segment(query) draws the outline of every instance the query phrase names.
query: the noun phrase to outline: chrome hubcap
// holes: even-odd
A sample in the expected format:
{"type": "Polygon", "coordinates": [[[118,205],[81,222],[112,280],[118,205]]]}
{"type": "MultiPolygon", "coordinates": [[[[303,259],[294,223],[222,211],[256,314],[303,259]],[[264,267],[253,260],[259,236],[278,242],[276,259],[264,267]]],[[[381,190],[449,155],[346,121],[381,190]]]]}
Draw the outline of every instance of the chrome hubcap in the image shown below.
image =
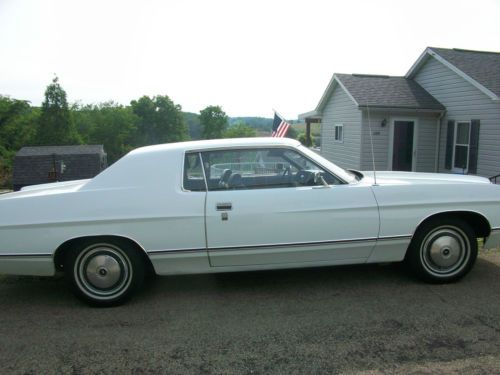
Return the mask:
{"type": "Polygon", "coordinates": [[[101,289],[106,289],[112,287],[119,279],[122,273],[119,262],[113,256],[102,254],[103,255],[98,255],[90,259],[86,267],[86,277],[91,284],[101,289]]]}
{"type": "Polygon", "coordinates": [[[75,263],[75,279],[80,289],[86,294],[94,298],[103,299],[114,298],[126,291],[131,282],[132,272],[132,268],[129,259],[121,249],[110,244],[97,244],[89,247],[80,252],[75,263]]]}
{"type": "Polygon", "coordinates": [[[423,264],[427,269],[431,273],[443,276],[449,276],[458,272],[465,266],[470,255],[470,245],[466,236],[459,228],[451,227],[440,227],[429,233],[425,238],[422,244],[421,251],[421,257],[423,264]]]}

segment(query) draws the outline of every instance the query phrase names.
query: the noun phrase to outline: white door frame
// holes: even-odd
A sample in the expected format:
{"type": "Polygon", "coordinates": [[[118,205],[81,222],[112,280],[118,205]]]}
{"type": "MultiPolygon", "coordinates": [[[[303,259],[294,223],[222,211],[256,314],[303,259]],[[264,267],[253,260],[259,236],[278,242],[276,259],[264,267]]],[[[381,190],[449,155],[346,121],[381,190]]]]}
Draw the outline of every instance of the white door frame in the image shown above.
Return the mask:
{"type": "Polygon", "coordinates": [[[418,118],[412,117],[391,117],[389,124],[389,136],[388,167],[389,171],[393,169],[393,153],[394,131],[394,123],[397,121],[408,121],[414,123],[413,130],[412,168],[412,171],[416,171],[417,161],[418,134],[418,118]]]}

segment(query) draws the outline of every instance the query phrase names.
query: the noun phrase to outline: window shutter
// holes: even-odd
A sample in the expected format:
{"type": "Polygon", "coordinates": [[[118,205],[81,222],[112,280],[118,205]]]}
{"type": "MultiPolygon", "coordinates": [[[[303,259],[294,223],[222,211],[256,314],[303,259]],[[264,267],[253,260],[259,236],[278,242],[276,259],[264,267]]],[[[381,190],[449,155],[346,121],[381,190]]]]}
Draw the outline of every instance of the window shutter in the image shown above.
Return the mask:
{"type": "Polygon", "coordinates": [[[470,174],[476,174],[477,172],[478,150],[479,140],[480,120],[476,120],[472,119],[471,122],[470,145],[469,155],[468,172],[470,174]]]}
{"type": "Polygon", "coordinates": [[[447,131],[446,149],[445,160],[445,169],[451,170],[452,166],[453,145],[454,137],[454,121],[452,120],[448,120],[447,131]]]}

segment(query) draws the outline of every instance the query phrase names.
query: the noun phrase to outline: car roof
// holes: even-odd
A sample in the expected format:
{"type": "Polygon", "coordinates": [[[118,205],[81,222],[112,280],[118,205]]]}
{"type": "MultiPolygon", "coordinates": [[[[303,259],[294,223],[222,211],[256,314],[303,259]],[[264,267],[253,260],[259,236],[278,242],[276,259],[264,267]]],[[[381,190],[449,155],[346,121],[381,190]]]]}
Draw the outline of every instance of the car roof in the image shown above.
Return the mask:
{"type": "Polygon", "coordinates": [[[164,151],[184,151],[208,149],[228,148],[239,147],[255,147],[276,146],[283,145],[296,147],[301,143],[296,140],[288,138],[262,137],[255,137],[253,138],[239,138],[221,139],[205,140],[182,142],[163,144],[142,147],[134,150],[130,154],[163,152],[164,151]]]}

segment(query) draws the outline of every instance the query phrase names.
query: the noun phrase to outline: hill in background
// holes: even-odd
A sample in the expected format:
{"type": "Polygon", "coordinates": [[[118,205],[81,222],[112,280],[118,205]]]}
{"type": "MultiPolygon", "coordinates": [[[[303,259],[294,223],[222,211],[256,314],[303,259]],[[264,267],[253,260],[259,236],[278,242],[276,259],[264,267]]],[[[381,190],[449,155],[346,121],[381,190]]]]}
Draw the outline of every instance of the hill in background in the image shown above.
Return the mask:
{"type": "MultiPolygon", "coordinates": [[[[271,133],[273,118],[245,116],[246,117],[229,117],[229,127],[240,124],[243,124],[256,130],[258,136],[269,136],[271,133]]],[[[184,112],[184,116],[188,125],[189,133],[192,139],[201,139],[201,127],[198,113],[184,112]]],[[[294,138],[299,136],[301,133],[305,133],[306,129],[306,125],[295,120],[291,120],[290,122],[294,131],[291,134],[294,138]]],[[[311,124],[311,136],[314,138],[319,139],[320,135],[320,124],[311,124]]]]}

